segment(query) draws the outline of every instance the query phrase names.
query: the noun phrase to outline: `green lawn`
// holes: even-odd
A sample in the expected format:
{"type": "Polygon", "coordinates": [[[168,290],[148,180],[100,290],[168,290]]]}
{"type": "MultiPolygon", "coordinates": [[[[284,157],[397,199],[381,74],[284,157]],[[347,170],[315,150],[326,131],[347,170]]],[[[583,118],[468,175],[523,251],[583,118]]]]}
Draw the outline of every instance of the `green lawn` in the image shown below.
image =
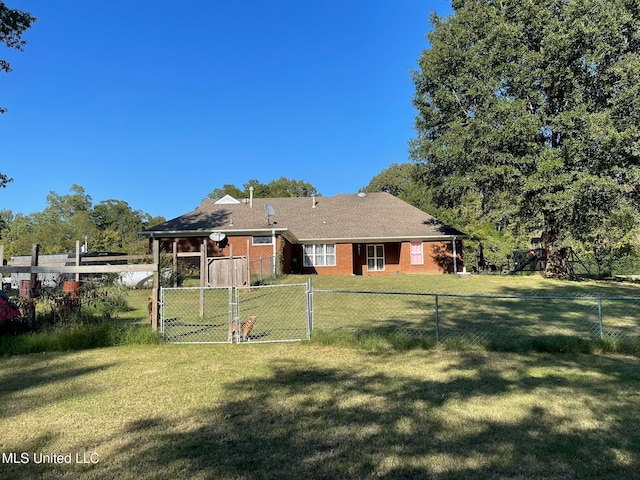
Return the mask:
{"type": "MultiPolygon", "coordinates": [[[[290,344],[218,345],[144,345],[0,357],[0,478],[280,479],[285,478],[431,478],[606,479],[635,478],[640,462],[640,424],[636,419],[640,404],[640,358],[635,356],[588,354],[504,353],[479,349],[451,350],[442,346],[425,350],[361,349],[302,342],[290,344]],[[69,463],[35,463],[55,453],[69,463]]],[[[638,295],[636,285],[592,282],[557,282],[534,277],[474,277],[464,281],[451,276],[313,278],[315,288],[452,293],[588,295],[638,295]]],[[[130,293],[129,304],[135,307],[120,321],[146,324],[147,291],[130,293]]],[[[342,303],[344,318],[372,309],[371,302],[349,312],[349,302],[342,303]]],[[[528,315],[526,310],[515,314],[514,324],[528,315]]],[[[300,283],[303,277],[287,277],[283,282],[300,283]]]]}
{"type": "Polygon", "coordinates": [[[1,447],[6,462],[0,465],[1,478],[169,478],[265,478],[559,478],[606,479],[633,478],[640,459],[640,426],[636,418],[640,405],[640,360],[634,357],[589,355],[505,354],[477,351],[416,350],[402,353],[370,353],[362,350],[301,344],[270,344],[242,346],[171,345],[109,348],[62,354],[43,354],[5,358],[0,361],[0,415],[1,447]],[[6,455],[12,452],[29,456],[53,453],[73,456],[73,464],[8,464],[6,455]],[[76,454],[90,459],[93,452],[98,464],[75,464],[76,454]]]}

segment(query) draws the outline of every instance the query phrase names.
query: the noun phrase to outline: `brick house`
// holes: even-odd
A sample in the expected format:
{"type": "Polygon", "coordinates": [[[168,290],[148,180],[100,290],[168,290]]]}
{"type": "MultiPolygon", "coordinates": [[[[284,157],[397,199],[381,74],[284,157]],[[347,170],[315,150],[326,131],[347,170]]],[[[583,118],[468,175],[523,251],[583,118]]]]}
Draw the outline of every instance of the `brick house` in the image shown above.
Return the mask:
{"type": "Polygon", "coordinates": [[[466,235],[440,222],[430,215],[389,194],[381,192],[337,195],[333,197],[247,199],[242,201],[226,196],[218,200],[206,199],[193,211],[144,231],[142,235],[158,239],[163,250],[170,252],[176,242],[178,252],[200,251],[204,242],[209,256],[243,256],[253,261],[260,258],[279,256],[283,273],[346,275],[377,275],[407,273],[451,273],[462,270],[462,240],[466,235]],[[211,240],[210,234],[218,234],[219,241],[211,240]]]}

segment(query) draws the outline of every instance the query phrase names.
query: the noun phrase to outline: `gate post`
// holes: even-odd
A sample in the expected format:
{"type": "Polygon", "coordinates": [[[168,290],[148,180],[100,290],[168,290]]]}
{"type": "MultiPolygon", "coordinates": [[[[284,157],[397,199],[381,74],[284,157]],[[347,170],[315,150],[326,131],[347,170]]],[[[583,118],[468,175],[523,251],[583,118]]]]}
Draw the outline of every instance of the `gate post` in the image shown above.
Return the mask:
{"type": "Polygon", "coordinates": [[[436,343],[439,343],[439,298],[438,294],[435,294],[435,315],[436,339],[436,343]]]}
{"type": "Polygon", "coordinates": [[[307,340],[309,340],[313,329],[313,292],[312,279],[308,277],[306,290],[307,298],[307,340]]]}

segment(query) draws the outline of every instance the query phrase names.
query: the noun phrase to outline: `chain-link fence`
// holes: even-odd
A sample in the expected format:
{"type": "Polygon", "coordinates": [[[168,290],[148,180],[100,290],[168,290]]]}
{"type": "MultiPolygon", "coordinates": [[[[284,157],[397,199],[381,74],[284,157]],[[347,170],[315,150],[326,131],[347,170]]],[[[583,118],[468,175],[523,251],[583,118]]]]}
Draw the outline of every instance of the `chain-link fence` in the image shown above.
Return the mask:
{"type": "Polygon", "coordinates": [[[468,343],[490,346],[497,349],[510,349],[559,337],[585,339],[640,339],[640,297],[596,297],[510,296],[427,294],[392,292],[362,292],[331,290],[315,290],[313,294],[314,300],[314,327],[329,333],[345,329],[384,335],[390,334],[423,339],[436,343],[444,341],[460,340],[468,343]]]}
{"type": "Polygon", "coordinates": [[[234,298],[232,287],[184,287],[182,288],[162,288],[160,298],[161,305],[160,314],[160,331],[166,341],[184,343],[232,343],[232,332],[231,327],[233,319],[234,298]]]}
{"type": "Polygon", "coordinates": [[[282,272],[282,267],[279,255],[273,255],[275,256],[261,257],[250,262],[251,282],[253,284],[263,283],[266,280],[277,278],[282,272]]]}
{"type": "Polygon", "coordinates": [[[160,331],[166,341],[174,343],[225,343],[274,342],[297,341],[310,338],[311,328],[311,299],[310,282],[305,284],[241,287],[219,287],[161,288],[160,331]]]}
{"type": "Polygon", "coordinates": [[[330,333],[344,330],[416,338],[435,343],[457,341],[500,349],[512,349],[558,338],[632,340],[640,340],[640,297],[552,296],[509,296],[347,291],[341,290],[313,290],[310,281],[305,284],[214,288],[163,288],[161,292],[161,331],[166,341],[184,343],[242,343],[295,341],[309,338],[314,328],[330,333]]]}

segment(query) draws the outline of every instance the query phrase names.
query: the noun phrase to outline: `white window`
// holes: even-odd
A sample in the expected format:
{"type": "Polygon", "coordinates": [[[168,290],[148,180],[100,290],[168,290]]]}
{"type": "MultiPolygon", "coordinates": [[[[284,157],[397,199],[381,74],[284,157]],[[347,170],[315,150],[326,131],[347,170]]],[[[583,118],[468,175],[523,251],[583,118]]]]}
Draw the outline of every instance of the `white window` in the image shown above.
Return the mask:
{"type": "Polygon", "coordinates": [[[304,266],[308,267],[315,266],[336,266],[336,249],[335,244],[310,244],[303,247],[304,266]]]}
{"type": "Polygon", "coordinates": [[[411,242],[410,247],[410,261],[411,265],[424,265],[423,248],[423,242],[411,242]]]}
{"type": "Polygon", "coordinates": [[[384,258],[384,245],[367,245],[367,266],[369,271],[382,271],[385,269],[384,258]]]}
{"type": "Polygon", "coordinates": [[[263,236],[253,236],[252,239],[252,244],[255,245],[269,245],[273,244],[273,239],[272,235],[265,235],[263,236]]]}

